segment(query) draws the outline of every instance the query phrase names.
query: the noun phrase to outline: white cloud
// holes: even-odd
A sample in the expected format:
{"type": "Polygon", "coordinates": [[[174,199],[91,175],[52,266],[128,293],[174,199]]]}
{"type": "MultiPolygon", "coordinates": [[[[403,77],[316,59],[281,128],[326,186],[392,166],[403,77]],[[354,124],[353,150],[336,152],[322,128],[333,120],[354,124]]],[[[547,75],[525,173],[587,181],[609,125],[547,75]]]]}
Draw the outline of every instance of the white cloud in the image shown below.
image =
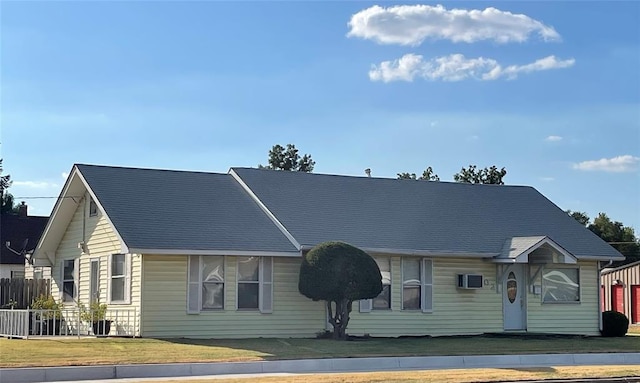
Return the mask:
{"type": "Polygon", "coordinates": [[[547,137],[546,136],[545,141],[552,142],[557,142],[562,140],[563,138],[560,136],[555,135],[551,135],[547,137]]]}
{"type": "Polygon", "coordinates": [[[12,186],[19,186],[27,188],[38,189],[55,188],[59,186],[57,184],[43,181],[13,181],[12,186]]]}
{"type": "Polygon", "coordinates": [[[640,162],[640,157],[636,157],[631,155],[624,155],[606,159],[608,158],[604,158],[597,160],[584,161],[573,165],[573,168],[577,170],[588,171],[620,172],[631,172],[636,170],[638,165],[640,162]]]}
{"type": "Polygon", "coordinates": [[[540,179],[541,181],[550,182],[554,181],[556,179],[553,177],[540,177],[540,179]]]}
{"type": "Polygon", "coordinates": [[[483,57],[468,59],[463,54],[455,54],[434,58],[428,61],[423,61],[423,56],[414,54],[407,54],[399,59],[392,61],[385,61],[377,65],[373,65],[369,73],[369,78],[373,81],[389,82],[394,81],[403,81],[412,82],[416,77],[433,81],[437,80],[448,81],[458,81],[470,78],[480,80],[496,80],[501,78],[514,79],[521,73],[528,73],[545,70],[570,67],[575,63],[575,59],[559,60],[552,56],[545,57],[527,65],[513,65],[503,68],[496,60],[483,57]]]}
{"type": "Polygon", "coordinates": [[[498,43],[521,42],[527,41],[531,35],[536,34],[545,41],[557,41],[561,39],[559,34],[553,28],[523,14],[515,14],[490,7],[483,10],[473,9],[447,9],[441,5],[432,6],[428,5],[399,5],[386,8],[375,5],[352,15],[348,25],[350,29],[347,36],[372,40],[381,44],[419,45],[426,39],[471,43],[484,40],[490,40],[498,43]]]}
{"type": "Polygon", "coordinates": [[[67,179],[69,174],[66,172],[62,172],[61,175],[62,178],[66,180],[67,179]]]}

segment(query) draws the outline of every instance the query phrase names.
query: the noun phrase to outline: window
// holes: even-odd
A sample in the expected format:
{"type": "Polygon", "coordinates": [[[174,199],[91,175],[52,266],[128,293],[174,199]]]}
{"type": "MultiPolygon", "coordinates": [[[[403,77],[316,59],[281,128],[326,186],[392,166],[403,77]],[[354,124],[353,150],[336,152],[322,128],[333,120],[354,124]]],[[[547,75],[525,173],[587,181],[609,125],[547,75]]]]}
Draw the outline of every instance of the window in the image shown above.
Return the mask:
{"type": "Polygon", "coordinates": [[[373,299],[372,306],[373,309],[391,309],[391,274],[390,257],[376,257],[375,260],[380,270],[383,288],[381,292],[378,296],[373,299]]]}
{"type": "Polygon", "coordinates": [[[218,256],[212,256],[210,257],[202,257],[202,309],[206,310],[211,309],[224,309],[224,257],[218,256]]]}
{"type": "Polygon", "coordinates": [[[258,309],[262,312],[272,312],[272,284],[272,258],[268,257],[237,257],[237,307],[239,310],[254,309],[258,309]]]}
{"type": "Polygon", "coordinates": [[[402,265],[403,286],[403,290],[402,294],[403,298],[403,304],[402,308],[405,310],[419,310],[421,301],[421,273],[420,260],[411,258],[403,258],[402,265]]]}
{"type": "Polygon", "coordinates": [[[43,279],[43,270],[40,268],[35,268],[33,272],[33,278],[37,280],[43,279]]]}
{"type": "Polygon", "coordinates": [[[130,262],[131,258],[130,254],[111,254],[109,262],[109,303],[113,303],[130,304],[130,262]]]}
{"type": "Polygon", "coordinates": [[[90,217],[94,217],[98,215],[98,208],[96,202],[92,199],[94,198],[90,198],[89,205],[89,215],[90,217]]]}
{"type": "Polygon", "coordinates": [[[580,302],[580,292],[579,267],[545,267],[542,275],[543,293],[543,303],[557,303],[580,302]]]}
{"type": "Polygon", "coordinates": [[[62,302],[73,302],[77,296],[76,281],[76,260],[62,260],[62,302]]]}
{"type": "Polygon", "coordinates": [[[432,261],[428,259],[410,258],[403,258],[402,263],[402,278],[403,282],[402,297],[402,306],[403,310],[421,310],[424,312],[428,312],[432,311],[433,305],[432,300],[433,288],[432,261]]]}
{"type": "Polygon", "coordinates": [[[25,274],[24,270],[16,271],[18,270],[14,270],[10,272],[12,280],[13,279],[23,279],[25,278],[25,274]]]}

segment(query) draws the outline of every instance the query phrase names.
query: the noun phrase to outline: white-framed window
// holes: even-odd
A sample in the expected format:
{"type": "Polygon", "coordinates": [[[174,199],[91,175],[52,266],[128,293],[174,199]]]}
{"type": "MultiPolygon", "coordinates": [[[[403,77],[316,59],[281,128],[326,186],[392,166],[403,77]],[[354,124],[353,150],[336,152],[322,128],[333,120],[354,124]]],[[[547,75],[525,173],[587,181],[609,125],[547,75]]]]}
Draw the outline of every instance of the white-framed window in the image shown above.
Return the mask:
{"type": "Polygon", "coordinates": [[[131,280],[131,254],[112,254],[109,256],[108,267],[108,272],[109,288],[108,301],[112,304],[130,304],[131,280]]]}
{"type": "Polygon", "coordinates": [[[402,296],[402,310],[421,310],[424,312],[431,312],[433,308],[433,260],[408,257],[402,258],[402,279],[403,283],[402,296]]]}
{"type": "Polygon", "coordinates": [[[94,198],[89,198],[89,217],[94,217],[98,215],[98,208],[96,202],[92,199],[94,198]]]}
{"type": "Polygon", "coordinates": [[[382,285],[382,290],[378,296],[372,299],[359,300],[359,312],[370,312],[372,309],[377,310],[387,310],[391,309],[391,269],[391,262],[390,257],[385,257],[382,256],[378,257],[373,257],[380,270],[382,285]]]}
{"type": "Polygon", "coordinates": [[[237,297],[236,301],[238,310],[258,310],[263,313],[268,313],[272,312],[273,306],[273,257],[237,257],[237,297]]]}
{"type": "Polygon", "coordinates": [[[391,263],[389,257],[374,257],[375,260],[380,270],[382,282],[382,290],[378,296],[373,299],[372,304],[372,309],[376,310],[383,309],[391,309],[391,263]]]}
{"type": "Polygon", "coordinates": [[[580,303],[580,271],[579,267],[556,266],[550,265],[545,265],[542,274],[542,290],[543,288],[542,299],[543,303],[580,303]]]}
{"type": "Polygon", "coordinates": [[[188,280],[187,303],[187,313],[196,314],[201,311],[218,310],[224,309],[225,275],[225,262],[226,260],[224,256],[188,256],[188,280]]]}
{"type": "Polygon", "coordinates": [[[78,275],[78,259],[71,259],[67,260],[61,260],[61,282],[62,286],[61,293],[61,300],[65,303],[70,302],[74,302],[77,298],[78,291],[77,287],[78,275]]]}

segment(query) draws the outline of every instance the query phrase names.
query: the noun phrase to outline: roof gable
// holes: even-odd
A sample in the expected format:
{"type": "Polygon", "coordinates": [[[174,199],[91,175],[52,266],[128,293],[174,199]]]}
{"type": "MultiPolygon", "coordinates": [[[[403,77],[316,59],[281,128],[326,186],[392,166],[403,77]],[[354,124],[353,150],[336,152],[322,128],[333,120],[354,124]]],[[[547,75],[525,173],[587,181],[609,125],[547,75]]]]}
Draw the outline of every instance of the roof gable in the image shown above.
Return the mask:
{"type": "Polygon", "coordinates": [[[130,252],[140,252],[177,253],[184,252],[205,254],[219,251],[226,252],[240,251],[271,252],[298,252],[294,247],[231,176],[226,174],[85,165],[76,165],[101,208],[109,218],[130,252]]]}
{"type": "Polygon", "coordinates": [[[28,240],[26,250],[30,251],[35,248],[42,234],[49,217],[37,216],[22,216],[11,214],[2,214],[0,217],[0,230],[1,228],[0,241],[1,245],[0,252],[0,264],[24,264],[25,260],[24,258],[14,253],[6,247],[6,243],[10,242],[12,249],[20,251],[25,240],[28,240]]]}

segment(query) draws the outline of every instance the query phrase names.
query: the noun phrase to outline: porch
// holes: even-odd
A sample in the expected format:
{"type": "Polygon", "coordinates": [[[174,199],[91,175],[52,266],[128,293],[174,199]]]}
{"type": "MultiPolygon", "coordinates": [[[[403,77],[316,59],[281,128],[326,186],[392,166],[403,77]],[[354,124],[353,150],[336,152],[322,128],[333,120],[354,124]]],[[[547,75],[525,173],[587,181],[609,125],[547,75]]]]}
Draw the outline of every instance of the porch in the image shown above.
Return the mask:
{"type": "Polygon", "coordinates": [[[0,309],[0,336],[3,337],[28,339],[38,337],[70,337],[105,336],[136,337],[140,335],[139,326],[139,313],[136,308],[107,309],[104,320],[92,322],[81,319],[81,311],[77,308],[68,308],[70,309],[52,310],[20,309],[0,309]]]}

